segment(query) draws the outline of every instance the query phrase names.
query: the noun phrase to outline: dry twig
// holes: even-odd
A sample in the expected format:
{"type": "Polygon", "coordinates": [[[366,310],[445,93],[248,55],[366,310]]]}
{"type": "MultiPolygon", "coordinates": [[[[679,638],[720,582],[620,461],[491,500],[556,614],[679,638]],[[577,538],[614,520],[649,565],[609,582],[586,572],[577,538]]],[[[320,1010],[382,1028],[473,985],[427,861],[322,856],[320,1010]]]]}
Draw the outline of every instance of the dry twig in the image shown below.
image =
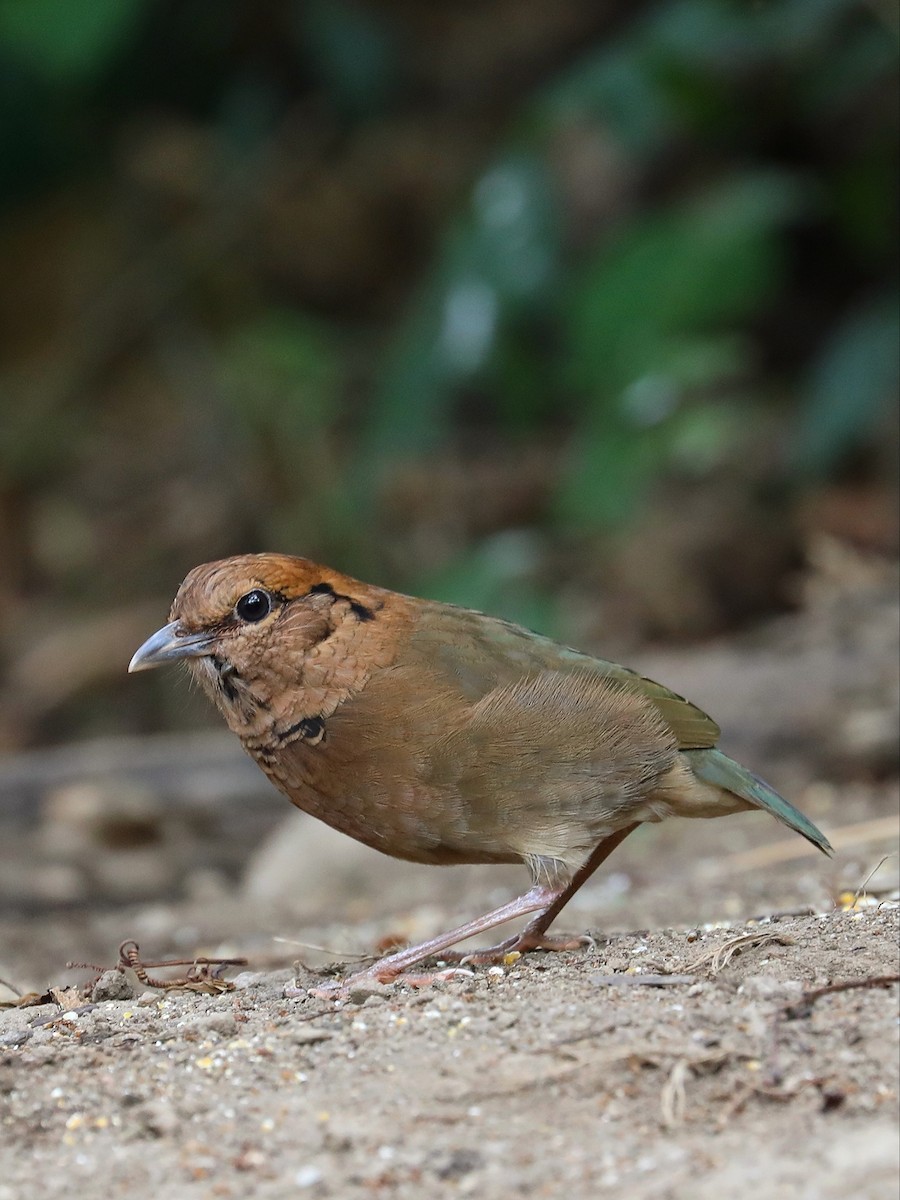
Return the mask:
{"type": "Polygon", "coordinates": [[[686,1095],[685,1082],[691,1066],[686,1058],[679,1058],[675,1062],[670,1072],[669,1076],[660,1093],[660,1102],[662,1122],[665,1128],[671,1129],[684,1120],[686,1104],[686,1095]]]}
{"type": "Polygon", "coordinates": [[[666,987],[693,984],[696,980],[694,975],[682,974],[672,974],[636,973],[632,974],[624,973],[609,975],[594,975],[589,978],[589,982],[598,986],[622,987],[637,986],[666,987]]]}
{"type": "Polygon", "coordinates": [[[756,1083],[742,1082],[727,1106],[720,1114],[716,1123],[719,1130],[723,1130],[731,1118],[743,1111],[751,1097],[758,1096],[779,1102],[786,1102],[793,1099],[811,1086],[822,1087],[828,1080],[822,1077],[801,1079],[794,1087],[782,1088],[762,1082],[756,1083]]]}
{"type": "Polygon", "coordinates": [[[118,970],[130,969],[145,986],[155,989],[165,990],[180,989],[213,994],[233,990],[235,985],[221,977],[227,967],[247,965],[246,958],[210,958],[199,956],[190,960],[163,960],[155,962],[145,962],[141,960],[137,943],[129,939],[120,944],[118,970]],[[186,965],[189,969],[184,975],[170,980],[148,975],[148,968],[168,968],[186,965]]]}
{"type": "Polygon", "coordinates": [[[885,862],[892,858],[897,857],[896,853],[890,853],[884,855],[868,874],[855,892],[850,907],[855,908],[861,896],[864,892],[869,882],[885,862]]]}
{"type": "Polygon", "coordinates": [[[840,981],[805,992],[800,999],[783,1006],[781,1013],[789,1020],[808,1016],[814,1003],[819,999],[828,995],[850,990],[887,987],[900,981],[900,973],[882,976],[874,976],[856,980],[840,981]]]}
{"type": "Polygon", "coordinates": [[[371,953],[367,954],[347,951],[279,936],[273,936],[272,940],[284,944],[323,953],[342,962],[359,961],[376,958],[377,954],[371,953]]]}
{"type": "Polygon", "coordinates": [[[747,949],[754,948],[773,943],[784,945],[794,945],[797,941],[785,934],[773,931],[758,931],[737,936],[701,956],[686,967],[687,972],[695,971],[702,967],[709,965],[711,975],[715,976],[726,967],[734,955],[747,949]]]}
{"type": "MultiPolygon", "coordinates": [[[[3,977],[0,977],[0,986],[5,987],[18,998],[21,998],[23,994],[20,989],[19,989],[3,977]]],[[[3,1002],[0,1007],[10,1007],[14,1006],[16,1002],[3,1002]]]]}

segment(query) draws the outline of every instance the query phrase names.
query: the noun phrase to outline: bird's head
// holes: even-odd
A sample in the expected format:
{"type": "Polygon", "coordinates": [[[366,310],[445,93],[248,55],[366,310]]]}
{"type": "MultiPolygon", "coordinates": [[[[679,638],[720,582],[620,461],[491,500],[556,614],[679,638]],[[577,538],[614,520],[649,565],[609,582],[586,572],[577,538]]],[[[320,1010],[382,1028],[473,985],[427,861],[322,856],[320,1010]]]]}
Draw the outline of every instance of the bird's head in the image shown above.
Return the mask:
{"type": "Polygon", "coordinates": [[[304,559],[274,554],[243,555],[196,567],[188,574],[178,591],[169,612],[169,621],[139,648],[128,665],[130,673],[182,660],[231,721],[270,705],[273,693],[286,684],[295,687],[305,682],[305,666],[314,650],[345,627],[344,641],[362,624],[374,621],[381,606],[380,590],[304,559]]]}

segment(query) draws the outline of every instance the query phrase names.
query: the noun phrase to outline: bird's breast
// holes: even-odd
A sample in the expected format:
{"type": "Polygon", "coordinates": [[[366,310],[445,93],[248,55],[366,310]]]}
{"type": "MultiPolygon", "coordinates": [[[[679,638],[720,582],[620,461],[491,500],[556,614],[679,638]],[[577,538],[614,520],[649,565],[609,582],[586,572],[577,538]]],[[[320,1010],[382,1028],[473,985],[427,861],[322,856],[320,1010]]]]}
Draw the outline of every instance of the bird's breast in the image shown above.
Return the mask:
{"type": "Polygon", "coordinates": [[[298,808],[359,841],[392,856],[422,863],[513,862],[520,857],[497,843],[473,821],[473,813],[458,789],[429,779],[429,739],[435,726],[422,730],[422,702],[386,706],[363,694],[348,700],[327,717],[307,718],[290,729],[289,737],[244,745],[271,780],[298,808]]]}

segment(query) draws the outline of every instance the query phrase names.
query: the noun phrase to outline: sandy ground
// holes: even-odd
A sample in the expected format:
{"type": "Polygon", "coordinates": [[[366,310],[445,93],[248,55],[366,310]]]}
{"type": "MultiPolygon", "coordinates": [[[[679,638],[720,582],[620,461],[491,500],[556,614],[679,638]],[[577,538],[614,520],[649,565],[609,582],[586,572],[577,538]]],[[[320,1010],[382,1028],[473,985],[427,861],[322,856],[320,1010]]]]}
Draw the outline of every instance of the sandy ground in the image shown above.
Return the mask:
{"type": "Polygon", "coordinates": [[[595,935],[592,947],[560,954],[537,954],[418,990],[399,984],[343,1003],[282,995],[287,981],[309,988],[354,952],[370,954],[381,939],[425,937],[505,899],[525,884],[524,871],[473,868],[444,871],[391,863],[297,814],[281,825],[278,801],[248,800],[246,811],[272,815],[238,836],[233,818],[185,822],[166,804],[105,816],[64,789],[37,799],[8,784],[2,842],[4,889],[0,918],[0,1001],[26,990],[89,984],[94,971],[64,969],[68,958],[113,966],[119,941],[134,937],[148,958],[218,954],[245,956],[249,965],[228,972],[236,987],[220,994],[151,990],[127,974],[112,979],[132,992],[57,993],[58,1002],[0,1009],[0,1200],[69,1194],[196,1197],[391,1196],[717,1198],[896,1198],[898,1173],[898,945],[896,761],[883,734],[896,728],[896,599],[838,637],[817,608],[815,635],[807,618],[694,657],[655,663],[656,674],[694,694],[737,732],[741,756],[787,791],[832,837],[838,853],[829,861],[761,815],[645,828],[629,839],[558,920],[559,928],[595,935]],[[829,668],[815,647],[837,647],[829,668]],[[183,871],[177,887],[162,860],[183,871]]]}
{"type": "MultiPolygon", "coordinates": [[[[620,934],[586,952],[532,958],[417,991],[398,986],[354,1004],[283,998],[284,981],[298,979],[293,970],[240,974],[235,991],[216,996],[138,991],[134,997],[60,1009],[57,1005],[10,1009],[0,1016],[3,1200],[92,1188],[99,1176],[106,1195],[204,1197],[314,1195],[588,1196],[617,1193],[637,1197],[895,1197],[897,1176],[897,989],[872,982],[897,970],[897,904],[715,927],[620,934]],[[735,938],[753,937],[722,966],[735,938]],[[836,982],[862,986],[816,995],[836,982]]],[[[301,984],[318,978],[300,969],[301,984]]]]}

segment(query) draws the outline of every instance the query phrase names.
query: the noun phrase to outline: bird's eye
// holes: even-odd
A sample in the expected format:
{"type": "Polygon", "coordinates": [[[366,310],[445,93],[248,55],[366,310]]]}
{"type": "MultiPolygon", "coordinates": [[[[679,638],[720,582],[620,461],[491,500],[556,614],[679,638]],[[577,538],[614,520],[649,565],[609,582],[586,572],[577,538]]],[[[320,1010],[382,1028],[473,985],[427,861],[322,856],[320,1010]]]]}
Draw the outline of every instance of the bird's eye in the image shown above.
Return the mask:
{"type": "Polygon", "coordinates": [[[272,608],[272,598],[268,593],[260,589],[254,589],[240,598],[235,605],[235,612],[238,618],[243,621],[253,623],[261,621],[269,614],[272,608]]]}

